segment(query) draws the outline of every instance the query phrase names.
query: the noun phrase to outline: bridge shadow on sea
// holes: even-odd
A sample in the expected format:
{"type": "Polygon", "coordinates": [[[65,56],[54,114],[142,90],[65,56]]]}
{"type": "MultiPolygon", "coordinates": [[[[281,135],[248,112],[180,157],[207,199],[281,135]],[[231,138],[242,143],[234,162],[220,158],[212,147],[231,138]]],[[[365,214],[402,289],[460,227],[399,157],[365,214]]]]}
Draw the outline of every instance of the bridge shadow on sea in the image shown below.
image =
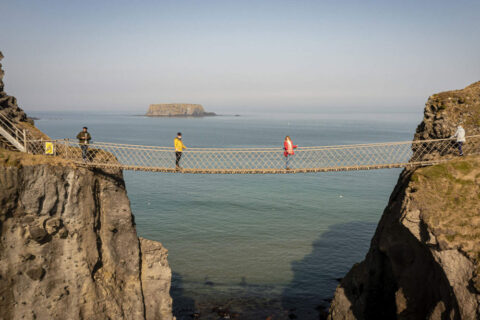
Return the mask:
{"type": "Polygon", "coordinates": [[[353,264],[364,259],[376,227],[377,223],[358,221],[354,221],[332,225],[312,243],[312,251],[300,260],[292,262],[293,279],[279,293],[277,288],[249,283],[244,276],[236,289],[226,292],[221,284],[211,283],[207,278],[203,285],[212,292],[206,297],[192,297],[185,293],[183,280],[180,274],[174,272],[171,292],[173,303],[174,314],[178,320],[195,319],[276,319],[291,319],[316,320],[321,319],[326,312],[339,281],[349,270],[353,264]]]}
{"type": "Polygon", "coordinates": [[[318,319],[327,311],[335,290],[340,280],[350,269],[353,264],[363,260],[367,252],[376,227],[377,223],[357,221],[332,225],[313,242],[312,251],[301,260],[292,262],[293,279],[282,292],[282,307],[287,310],[290,319],[318,319]]]}

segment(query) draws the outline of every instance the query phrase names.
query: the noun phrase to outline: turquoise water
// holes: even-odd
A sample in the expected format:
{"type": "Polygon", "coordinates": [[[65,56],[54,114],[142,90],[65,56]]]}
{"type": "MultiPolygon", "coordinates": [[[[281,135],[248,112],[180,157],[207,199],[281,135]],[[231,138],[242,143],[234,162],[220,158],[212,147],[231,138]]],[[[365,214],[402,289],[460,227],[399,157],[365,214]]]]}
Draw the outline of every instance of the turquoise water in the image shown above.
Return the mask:
{"type": "MultiPolygon", "coordinates": [[[[399,169],[373,171],[286,175],[192,175],[131,172],[124,172],[128,192],[139,235],[151,239],[161,241],[169,251],[169,260],[174,276],[172,287],[175,312],[179,319],[189,319],[194,311],[200,312],[204,319],[215,318],[212,308],[217,305],[239,313],[241,319],[262,319],[273,314],[277,320],[294,313],[299,319],[318,319],[318,305],[327,305],[340,278],[349,270],[352,264],[363,259],[376,226],[398,177],[399,169]]],[[[327,145],[410,140],[417,124],[421,121],[421,113],[333,114],[250,114],[238,117],[226,116],[203,118],[151,118],[127,115],[37,113],[37,126],[53,138],[73,138],[83,125],[88,126],[94,140],[135,144],[171,146],[177,131],[182,131],[186,146],[200,147],[281,146],[285,135],[290,135],[295,143],[301,146],[327,145]]]]}

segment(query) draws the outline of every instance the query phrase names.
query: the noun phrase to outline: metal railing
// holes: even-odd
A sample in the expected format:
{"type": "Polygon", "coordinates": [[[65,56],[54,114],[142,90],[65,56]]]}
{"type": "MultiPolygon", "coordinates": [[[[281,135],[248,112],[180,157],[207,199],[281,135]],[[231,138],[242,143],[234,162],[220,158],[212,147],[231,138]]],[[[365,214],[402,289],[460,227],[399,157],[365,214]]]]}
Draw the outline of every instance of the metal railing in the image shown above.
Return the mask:
{"type": "MultiPolygon", "coordinates": [[[[118,168],[128,170],[156,171],[161,172],[246,174],[260,173],[290,173],[363,170],[429,165],[443,162],[459,155],[457,142],[450,139],[412,141],[313,147],[300,147],[294,150],[296,154],[288,157],[288,164],[282,148],[189,148],[183,152],[180,162],[181,169],[175,166],[175,152],[173,147],[166,147],[120,144],[98,142],[87,145],[81,145],[75,141],[65,140],[39,141],[28,141],[28,151],[35,154],[43,154],[48,153],[71,161],[79,165],[108,168],[118,168]]],[[[468,137],[462,149],[465,155],[480,154],[480,135],[468,137]]]]}
{"type": "Polygon", "coordinates": [[[11,121],[11,120],[1,113],[0,114],[0,135],[10,144],[18,150],[23,152],[27,152],[27,133],[25,129],[21,129],[11,121]]]}

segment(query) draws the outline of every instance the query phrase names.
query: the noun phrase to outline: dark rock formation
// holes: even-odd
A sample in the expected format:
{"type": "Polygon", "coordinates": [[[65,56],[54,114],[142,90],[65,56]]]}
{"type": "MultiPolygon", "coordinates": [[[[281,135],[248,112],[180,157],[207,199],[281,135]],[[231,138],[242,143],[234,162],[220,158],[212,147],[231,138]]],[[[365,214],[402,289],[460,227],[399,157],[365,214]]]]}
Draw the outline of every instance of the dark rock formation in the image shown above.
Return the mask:
{"type": "Polygon", "coordinates": [[[172,319],[171,300],[169,293],[171,272],[167,262],[167,252],[160,243],[138,238],[121,171],[106,171],[74,167],[66,162],[56,162],[45,156],[34,156],[0,149],[0,319],[172,319]]]}
{"type": "MultiPolygon", "coordinates": [[[[337,288],[329,312],[329,319],[480,319],[480,235],[478,231],[480,226],[480,156],[470,156],[430,167],[404,171],[401,175],[374,235],[370,249],[364,261],[353,266],[337,288]]],[[[479,133],[475,125],[480,119],[480,83],[476,83],[463,90],[443,93],[430,97],[425,108],[425,119],[419,126],[415,135],[417,140],[449,137],[461,122],[469,135],[479,133]]]]}
{"type": "MultiPolygon", "coordinates": [[[[4,85],[3,78],[5,74],[4,70],[2,68],[2,64],[0,63],[0,111],[5,115],[11,119],[16,122],[21,122],[19,121],[27,122],[33,125],[33,120],[28,118],[24,111],[18,107],[17,100],[15,97],[7,95],[7,94],[4,90],[4,85]]],[[[0,51],[0,62],[4,58],[3,54],[0,51]]]]}
{"type": "Polygon", "coordinates": [[[211,116],[215,116],[216,114],[212,112],[205,112],[203,106],[199,104],[150,104],[148,112],[147,110],[146,116],[157,117],[196,117],[211,116]]]}

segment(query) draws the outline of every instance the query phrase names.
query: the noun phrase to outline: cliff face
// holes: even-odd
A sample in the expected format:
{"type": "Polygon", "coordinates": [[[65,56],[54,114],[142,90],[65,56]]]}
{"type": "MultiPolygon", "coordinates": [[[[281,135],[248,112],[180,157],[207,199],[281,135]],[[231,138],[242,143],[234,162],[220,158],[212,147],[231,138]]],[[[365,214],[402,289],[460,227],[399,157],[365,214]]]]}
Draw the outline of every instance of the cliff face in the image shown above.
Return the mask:
{"type": "MultiPolygon", "coordinates": [[[[480,155],[454,159],[444,164],[413,170],[407,170],[402,173],[377,228],[365,260],[353,266],[337,288],[330,308],[329,319],[480,319],[480,313],[480,212],[480,155]]],[[[424,121],[418,127],[415,139],[448,138],[458,123],[462,123],[469,135],[477,133],[474,123],[479,120],[479,82],[461,91],[452,91],[432,96],[426,104],[424,121]]]]}
{"type": "Polygon", "coordinates": [[[151,104],[147,113],[145,114],[148,116],[169,117],[188,116],[194,117],[209,116],[215,115],[214,113],[206,112],[205,111],[202,105],[198,104],[151,104]]]}
{"type": "Polygon", "coordinates": [[[16,152],[0,151],[0,318],[5,319],[172,319],[169,291],[171,273],[166,259],[167,253],[160,243],[138,238],[129,204],[121,171],[105,171],[74,167],[57,159],[21,154],[16,152]]]}
{"type": "Polygon", "coordinates": [[[478,279],[480,246],[480,214],[478,210],[480,206],[480,157],[467,157],[467,158],[410,172],[405,171],[401,176],[378,226],[365,261],[354,266],[338,286],[331,306],[329,319],[478,319],[480,302],[478,279]]]}

